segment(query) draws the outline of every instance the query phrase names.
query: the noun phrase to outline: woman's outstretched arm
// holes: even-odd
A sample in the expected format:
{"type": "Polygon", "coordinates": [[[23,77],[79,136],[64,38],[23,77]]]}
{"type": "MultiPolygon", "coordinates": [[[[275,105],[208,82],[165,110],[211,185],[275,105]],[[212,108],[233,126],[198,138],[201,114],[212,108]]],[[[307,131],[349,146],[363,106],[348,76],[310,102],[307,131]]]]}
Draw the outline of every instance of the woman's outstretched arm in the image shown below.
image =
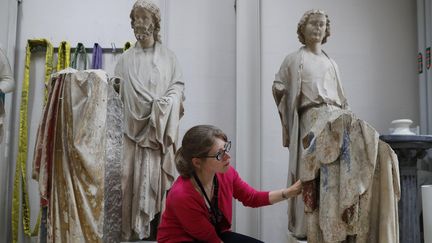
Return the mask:
{"type": "Polygon", "coordinates": [[[298,195],[302,192],[302,184],[300,180],[299,180],[289,187],[288,188],[271,191],[269,194],[269,200],[271,204],[274,204],[292,197],[294,197],[298,195]]]}

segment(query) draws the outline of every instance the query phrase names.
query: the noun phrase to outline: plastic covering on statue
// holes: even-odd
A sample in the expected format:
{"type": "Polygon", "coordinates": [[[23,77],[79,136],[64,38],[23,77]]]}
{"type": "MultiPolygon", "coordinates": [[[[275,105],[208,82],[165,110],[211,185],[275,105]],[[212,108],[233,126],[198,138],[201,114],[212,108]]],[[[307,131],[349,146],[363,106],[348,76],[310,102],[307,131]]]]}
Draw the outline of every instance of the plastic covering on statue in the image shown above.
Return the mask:
{"type": "Polygon", "coordinates": [[[392,243],[399,242],[398,229],[398,212],[397,203],[400,197],[398,162],[396,155],[389,145],[379,140],[379,135],[368,123],[359,119],[350,111],[341,84],[337,65],[321,48],[330,34],[330,22],[327,15],[322,10],[310,10],[304,14],[298,25],[299,40],[304,46],[297,51],[287,56],[283,62],[273,84],[273,93],[281,119],[283,131],[283,144],[290,149],[289,183],[301,178],[303,185],[303,198],[298,197],[290,199],[288,209],[289,231],[298,238],[307,238],[308,243],[337,242],[392,243]]]}
{"type": "Polygon", "coordinates": [[[41,232],[41,242],[119,242],[120,238],[121,197],[120,178],[123,136],[123,115],[122,102],[107,78],[107,74],[101,70],[78,71],[74,69],[68,68],[57,73],[51,81],[47,103],[44,108],[43,116],[38,131],[33,167],[33,179],[38,179],[42,206],[47,208],[46,236],[41,232]]]}
{"type": "Polygon", "coordinates": [[[171,186],[177,174],[174,163],[174,157],[178,135],[179,121],[183,114],[184,84],[180,68],[174,53],[161,44],[159,33],[160,29],[160,11],[158,6],[155,2],[147,0],[138,0],[134,5],[130,14],[132,26],[137,41],[135,45],[122,54],[115,68],[115,76],[120,79],[120,95],[124,105],[125,118],[124,151],[122,184],[123,198],[122,225],[122,236],[124,240],[132,240],[155,237],[156,221],[155,227],[151,227],[152,220],[157,220],[157,214],[161,212],[166,192],[171,186]]]}

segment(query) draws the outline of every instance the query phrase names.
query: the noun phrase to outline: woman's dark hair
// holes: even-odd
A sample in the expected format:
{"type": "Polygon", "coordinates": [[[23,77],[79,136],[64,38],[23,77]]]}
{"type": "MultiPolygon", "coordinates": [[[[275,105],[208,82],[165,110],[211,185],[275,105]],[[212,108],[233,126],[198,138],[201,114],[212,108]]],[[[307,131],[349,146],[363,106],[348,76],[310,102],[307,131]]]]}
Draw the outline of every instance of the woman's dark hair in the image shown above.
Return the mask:
{"type": "Polygon", "coordinates": [[[195,170],[195,168],[192,162],[192,158],[208,155],[217,138],[227,141],[227,136],[222,130],[215,126],[211,125],[198,125],[189,129],[184,136],[182,141],[182,145],[176,153],[175,158],[175,162],[177,170],[181,176],[186,178],[190,178],[195,170]]]}

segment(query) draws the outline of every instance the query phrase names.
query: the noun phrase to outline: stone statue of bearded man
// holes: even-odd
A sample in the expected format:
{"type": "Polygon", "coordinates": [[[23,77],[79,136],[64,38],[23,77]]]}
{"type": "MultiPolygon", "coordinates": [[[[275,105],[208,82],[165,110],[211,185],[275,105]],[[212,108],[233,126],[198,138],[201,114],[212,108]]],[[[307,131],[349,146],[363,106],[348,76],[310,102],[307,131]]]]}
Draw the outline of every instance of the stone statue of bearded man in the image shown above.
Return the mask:
{"type": "Polygon", "coordinates": [[[122,171],[122,239],[127,240],[154,238],[154,230],[157,225],[157,215],[161,211],[166,192],[170,187],[176,175],[174,157],[178,135],[179,121],[183,115],[184,87],[181,70],[174,53],[161,44],[161,40],[159,35],[161,18],[159,8],[155,2],[148,0],[137,0],[130,13],[131,23],[137,41],[135,45],[122,54],[115,68],[115,76],[121,80],[119,93],[124,104],[124,110],[125,132],[122,171]]]}

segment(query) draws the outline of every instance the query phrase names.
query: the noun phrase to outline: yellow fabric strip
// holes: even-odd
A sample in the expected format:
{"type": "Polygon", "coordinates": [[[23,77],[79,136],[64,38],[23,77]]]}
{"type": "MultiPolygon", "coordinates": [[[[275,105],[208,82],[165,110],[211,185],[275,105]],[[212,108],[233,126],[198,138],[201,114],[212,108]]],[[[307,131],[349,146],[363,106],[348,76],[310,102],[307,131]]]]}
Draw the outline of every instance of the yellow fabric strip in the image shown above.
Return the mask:
{"type": "Polygon", "coordinates": [[[70,54],[71,48],[69,43],[65,41],[62,41],[59,46],[58,52],[57,71],[59,71],[68,67],[69,67],[70,63],[70,54]]]}
{"type": "Polygon", "coordinates": [[[48,88],[49,82],[51,78],[51,75],[53,71],[53,47],[51,43],[48,40],[44,39],[39,39],[41,40],[45,43],[41,43],[39,44],[46,45],[46,52],[45,71],[45,81],[44,79],[45,87],[45,91],[44,100],[46,104],[48,97],[48,88]]]}
{"type": "MultiPolygon", "coordinates": [[[[32,40],[28,40],[26,51],[24,78],[22,88],[20,110],[19,136],[18,147],[18,151],[14,181],[14,185],[12,203],[12,225],[13,243],[18,242],[18,226],[20,207],[20,195],[22,199],[22,215],[24,232],[27,236],[31,236],[30,227],[30,215],[28,193],[27,188],[26,169],[27,153],[28,149],[27,145],[28,139],[28,107],[30,72],[31,51],[36,51],[40,48],[46,48],[45,73],[45,102],[47,98],[47,86],[52,72],[53,52],[53,48],[50,42],[45,39],[34,39],[32,40]]],[[[40,218],[33,231],[36,236],[38,230],[40,218]]]]}

